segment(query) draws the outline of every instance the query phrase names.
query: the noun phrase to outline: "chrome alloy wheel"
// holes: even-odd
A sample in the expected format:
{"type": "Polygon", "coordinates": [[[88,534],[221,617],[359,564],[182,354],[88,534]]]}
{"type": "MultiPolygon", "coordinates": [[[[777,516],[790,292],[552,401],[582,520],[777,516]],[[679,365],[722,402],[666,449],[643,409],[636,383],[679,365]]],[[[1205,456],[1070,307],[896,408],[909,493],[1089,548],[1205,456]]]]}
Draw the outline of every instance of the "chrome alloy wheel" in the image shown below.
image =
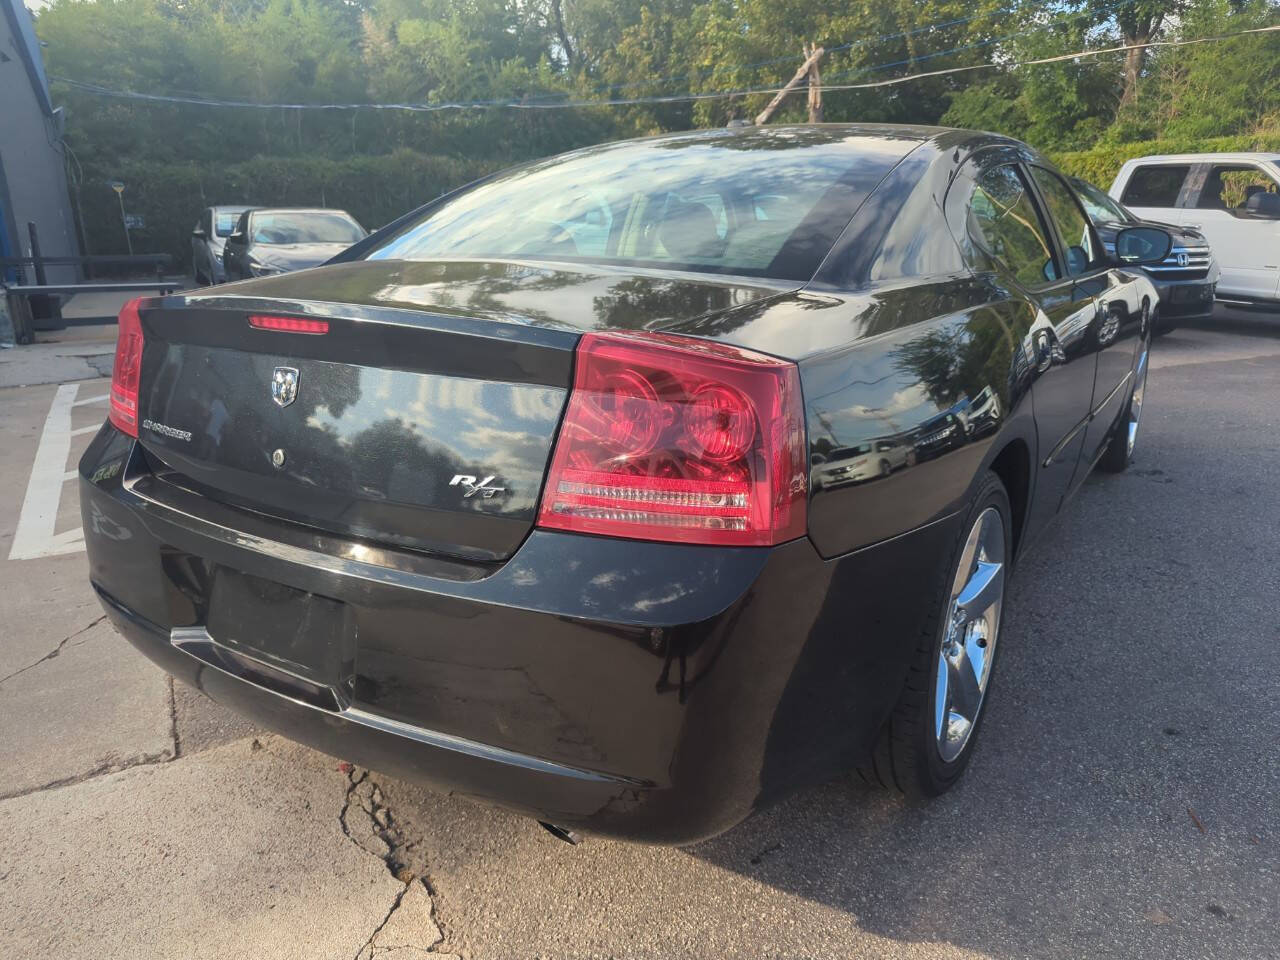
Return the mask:
{"type": "Polygon", "coordinates": [[[953,583],[946,624],[934,680],[935,734],[938,752],[943,762],[952,762],[960,755],[969,739],[981,709],[989,679],[997,640],[1004,594],[1006,563],[1005,525],[996,507],[987,507],[975,520],[963,547],[959,566],[953,583]]]}
{"type": "Polygon", "coordinates": [[[1144,349],[1140,358],[1133,392],[1129,407],[1128,420],[1126,426],[1126,451],[1128,457],[1132,457],[1135,448],[1147,375],[1149,352],[1144,349]]]}

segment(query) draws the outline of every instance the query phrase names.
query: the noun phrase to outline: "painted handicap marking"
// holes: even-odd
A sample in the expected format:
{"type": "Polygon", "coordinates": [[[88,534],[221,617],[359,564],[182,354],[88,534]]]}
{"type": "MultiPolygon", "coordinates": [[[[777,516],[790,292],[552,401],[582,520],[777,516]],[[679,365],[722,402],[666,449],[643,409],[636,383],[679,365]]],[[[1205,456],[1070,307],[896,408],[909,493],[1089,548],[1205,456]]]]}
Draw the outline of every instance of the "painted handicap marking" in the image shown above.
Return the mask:
{"type": "Polygon", "coordinates": [[[28,485],[8,559],[23,560],[75,553],[84,550],[83,530],[79,526],[60,532],[54,531],[65,482],[77,477],[77,471],[66,469],[72,437],[96,431],[99,426],[71,429],[72,408],[105,402],[109,398],[106,394],[77,399],[79,383],[59,384],[47,416],[34,459],[28,485]]]}

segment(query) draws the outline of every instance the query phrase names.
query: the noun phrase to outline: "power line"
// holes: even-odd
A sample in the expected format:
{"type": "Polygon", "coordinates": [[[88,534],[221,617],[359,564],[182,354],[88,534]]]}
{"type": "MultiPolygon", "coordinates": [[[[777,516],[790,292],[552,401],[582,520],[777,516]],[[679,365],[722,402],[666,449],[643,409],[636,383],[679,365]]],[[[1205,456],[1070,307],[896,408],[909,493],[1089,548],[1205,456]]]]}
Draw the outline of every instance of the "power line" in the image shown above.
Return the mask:
{"type": "MultiPolygon", "coordinates": [[[[677,94],[598,100],[581,99],[552,102],[507,99],[499,100],[429,103],[351,103],[329,104],[299,103],[267,103],[195,97],[184,97],[120,90],[55,76],[51,78],[97,96],[156,103],[168,103],[230,108],[305,110],[390,110],[414,112],[433,112],[476,109],[545,110],[694,102],[779,92],[784,88],[780,86],[699,93],[689,92],[677,94]]],[[[1228,40],[1243,36],[1280,32],[1280,24],[1206,37],[1180,40],[1164,40],[1083,50],[1053,56],[1007,63],[986,63],[947,68],[877,81],[843,84],[822,84],[823,93],[890,87],[928,78],[985,70],[1006,70],[1155,47],[1178,47],[1228,40]]]]}
{"type": "MultiPolygon", "coordinates": [[[[826,53],[831,54],[895,39],[902,39],[931,31],[940,31],[987,16],[993,17],[1014,12],[1014,8],[1008,7],[985,13],[978,13],[946,21],[924,25],[908,30],[845,42],[826,48],[826,53]]],[[[674,79],[687,79],[689,73],[669,75],[652,80],[640,81],[620,85],[604,83],[595,85],[600,90],[623,90],[643,86],[660,85],[674,79]]],[[[792,55],[736,65],[729,68],[735,71],[746,71],[784,63],[795,63],[805,58],[792,55]]],[[[704,75],[713,72],[717,67],[710,67],[697,71],[704,75]]],[[[1125,3],[1132,3],[1136,0],[1121,0],[1125,3]]]]}
{"type": "Polygon", "coordinates": [[[859,67],[830,74],[829,78],[834,79],[842,77],[867,74],[899,66],[912,65],[957,53],[986,47],[1062,24],[1071,20],[1103,13],[1109,16],[1119,8],[1132,4],[1136,0],[1118,0],[1095,12],[1081,10],[1067,13],[1019,31],[960,46],[945,50],[931,52],[908,58],[867,67],[859,67]]]}
{"type": "Polygon", "coordinates": [[[902,77],[865,83],[824,86],[824,92],[881,88],[900,84],[918,79],[989,69],[1011,69],[1029,66],[1042,65],[1139,49],[1158,47],[1179,47],[1234,39],[1241,36],[1280,32],[1280,24],[1270,26],[1246,29],[1232,33],[1192,39],[1153,41],[1136,44],[1125,44],[1093,50],[1086,50],[1006,64],[979,64],[950,68],[902,77]]]}
{"type": "MultiPolygon", "coordinates": [[[[1105,13],[1108,17],[1119,8],[1133,4],[1138,0],[1115,0],[1117,1],[1096,11],[1083,10],[1070,12],[1024,30],[998,37],[916,57],[868,67],[854,68],[831,75],[837,77],[879,70],[932,59],[953,53],[987,46],[1042,29],[1056,23],[1105,13]]],[[[994,17],[1015,12],[1017,7],[1010,6],[987,12],[976,13],[953,19],[920,26],[913,29],[824,46],[827,55],[889,40],[902,39],[933,31],[940,31],[987,17],[994,17]]],[[[674,79],[686,79],[690,74],[685,73],[619,85],[604,83],[594,85],[600,90],[623,90],[637,87],[660,85],[674,79]]],[[[733,71],[743,71],[784,63],[795,63],[805,58],[793,55],[731,66],[733,71]]],[[[717,69],[712,67],[696,71],[705,75],[717,69]]]]}
{"type": "MultiPolygon", "coordinates": [[[[584,100],[567,101],[569,94],[559,92],[521,97],[518,101],[509,98],[435,104],[407,103],[379,104],[375,103],[349,104],[280,103],[268,104],[251,101],[226,100],[182,90],[166,95],[121,91],[101,85],[50,75],[53,79],[94,94],[111,97],[183,104],[268,109],[390,109],[421,112],[490,107],[535,108],[545,101],[556,107],[584,105],[584,100]]],[[[1082,10],[1018,32],[913,58],[832,73],[828,77],[835,78],[868,73],[987,46],[1040,29],[1065,19],[1087,15],[1082,10]]],[[[903,38],[971,22],[982,17],[1014,12],[1013,6],[985,13],[979,13],[888,34],[846,42],[826,48],[826,53],[831,54],[888,40],[903,38]]],[[[627,84],[596,84],[597,90],[623,90],[637,87],[657,85],[686,76],[673,74],[653,81],[639,81],[627,84]]],[[[757,88],[725,94],[696,95],[689,91],[686,99],[703,99],[759,93],[777,92],[777,88],[757,88]]],[[[796,61],[793,55],[731,67],[737,72],[764,66],[796,61]]],[[[1119,7],[1133,3],[1137,0],[1117,0],[1100,11],[1109,14],[1119,7]]],[[[633,97],[601,101],[602,105],[642,103],[633,97]]],[[[672,102],[663,95],[651,95],[653,103],[672,102]]],[[[716,68],[701,70],[705,75],[716,68]]]]}

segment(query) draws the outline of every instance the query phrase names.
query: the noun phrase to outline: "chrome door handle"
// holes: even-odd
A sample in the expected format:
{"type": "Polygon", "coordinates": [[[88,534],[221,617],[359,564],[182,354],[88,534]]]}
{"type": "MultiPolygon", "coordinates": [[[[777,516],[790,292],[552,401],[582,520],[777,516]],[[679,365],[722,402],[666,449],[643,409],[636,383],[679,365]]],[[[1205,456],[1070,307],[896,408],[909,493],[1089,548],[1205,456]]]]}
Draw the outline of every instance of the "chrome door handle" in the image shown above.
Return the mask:
{"type": "Polygon", "coordinates": [[[1039,330],[1033,339],[1037,369],[1041,372],[1047,370],[1053,361],[1052,341],[1047,331],[1039,330]]]}

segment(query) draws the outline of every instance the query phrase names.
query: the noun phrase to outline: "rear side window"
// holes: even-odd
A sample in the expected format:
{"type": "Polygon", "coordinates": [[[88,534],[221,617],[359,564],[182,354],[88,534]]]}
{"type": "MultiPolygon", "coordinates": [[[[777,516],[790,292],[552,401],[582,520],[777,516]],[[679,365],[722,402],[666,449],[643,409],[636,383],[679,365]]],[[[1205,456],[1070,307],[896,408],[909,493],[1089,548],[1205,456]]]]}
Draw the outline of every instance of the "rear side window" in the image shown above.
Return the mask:
{"type": "Polygon", "coordinates": [[[970,203],[969,218],[970,230],[990,254],[1001,261],[1020,282],[1028,286],[1042,285],[1046,280],[1058,279],[1047,229],[1021,175],[1013,165],[1004,165],[987,170],[979,178],[970,203]]]}
{"type": "Polygon", "coordinates": [[[1211,168],[1196,206],[1203,209],[1234,210],[1244,210],[1250,198],[1257,193],[1278,192],[1277,183],[1258,168],[1248,165],[1218,165],[1211,168]]]}
{"type": "Polygon", "coordinates": [[[1143,166],[1135,169],[1125,188],[1121,199],[1126,206],[1169,208],[1176,207],[1179,194],[1190,169],[1189,165],[1175,166],[1143,166]]]}

